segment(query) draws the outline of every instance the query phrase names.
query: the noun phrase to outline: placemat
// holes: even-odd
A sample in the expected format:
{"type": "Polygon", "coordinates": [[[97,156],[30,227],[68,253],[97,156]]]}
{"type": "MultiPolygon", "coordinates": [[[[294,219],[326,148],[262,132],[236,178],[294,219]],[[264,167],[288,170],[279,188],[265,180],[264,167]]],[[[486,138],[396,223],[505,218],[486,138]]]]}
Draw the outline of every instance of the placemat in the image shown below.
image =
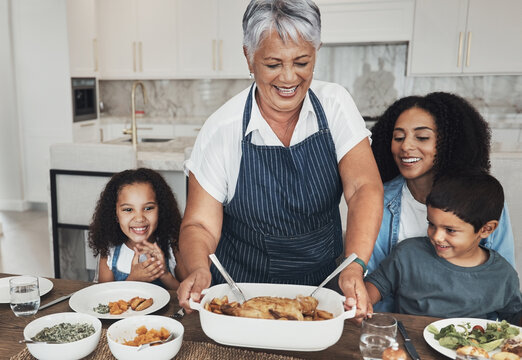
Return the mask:
{"type": "MultiPolygon", "coordinates": [[[[299,358],[253,351],[237,348],[218,345],[210,343],[189,341],[183,341],[181,349],[174,359],[185,360],[249,360],[253,359],[266,360],[299,360],[299,358]]],[[[115,359],[108,346],[106,335],[106,329],[102,329],[101,339],[95,351],[85,358],[91,360],[110,360],[115,359]]],[[[33,360],[35,359],[29,352],[27,348],[26,348],[9,360],[33,360]]]]}

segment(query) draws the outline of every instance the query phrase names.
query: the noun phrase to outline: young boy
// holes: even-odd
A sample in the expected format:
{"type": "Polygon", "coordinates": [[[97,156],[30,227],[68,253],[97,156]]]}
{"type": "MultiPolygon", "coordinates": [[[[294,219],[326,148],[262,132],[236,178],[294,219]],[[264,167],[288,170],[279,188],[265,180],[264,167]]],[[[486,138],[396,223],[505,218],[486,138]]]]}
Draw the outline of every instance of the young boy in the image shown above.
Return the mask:
{"type": "Polygon", "coordinates": [[[428,226],[427,237],[409,238],[398,244],[391,253],[379,266],[376,270],[365,279],[368,293],[373,304],[389,295],[394,296],[396,308],[395,312],[448,318],[453,317],[464,317],[483,318],[492,320],[503,319],[519,326],[522,304],[518,275],[511,265],[495,251],[478,245],[482,239],[487,237],[496,229],[503,208],[504,198],[502,186],[495,178],[483,172],[473,172],[442,178],[435,183],[426,201],[428,226]]]}

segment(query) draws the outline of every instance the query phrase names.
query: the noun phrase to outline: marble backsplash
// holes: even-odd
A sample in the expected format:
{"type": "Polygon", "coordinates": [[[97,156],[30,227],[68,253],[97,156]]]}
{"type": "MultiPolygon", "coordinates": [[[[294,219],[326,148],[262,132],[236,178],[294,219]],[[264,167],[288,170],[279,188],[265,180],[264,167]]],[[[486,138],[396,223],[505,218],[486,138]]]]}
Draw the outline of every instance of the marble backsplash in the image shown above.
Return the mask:
{"type": "MultiPolygon", "coordinates": [[[[488,119],[515,118],[519,123],[522,112],[522,76],[462,76],[410,77],[406,76],[407,57],[407,44],[390,44],[388,45],[369,45],[323,46],[319,51],[314,77],[317,79],[340,83],[351,93],[362,115],[372,117],[380,115],[386,108],[398,98],[409,95],[421,95],[436,91],[445,91],[455,93],[467,99],[488,119]]],[[[167,119],[165,121],[179,122],[178,119],[190,117],[205,118],[230,98],[248,86],[252,80],[246,79],[215,79],[211,80],[144,80],[149,102],[144,107],[141,96],[137,96],[137,109],[144,109],[146,117],[167,119]]],[[[130,116],[130,97],[132,80],[100,80],[100,98],[104,105],[102,116],[130,116]]]]}

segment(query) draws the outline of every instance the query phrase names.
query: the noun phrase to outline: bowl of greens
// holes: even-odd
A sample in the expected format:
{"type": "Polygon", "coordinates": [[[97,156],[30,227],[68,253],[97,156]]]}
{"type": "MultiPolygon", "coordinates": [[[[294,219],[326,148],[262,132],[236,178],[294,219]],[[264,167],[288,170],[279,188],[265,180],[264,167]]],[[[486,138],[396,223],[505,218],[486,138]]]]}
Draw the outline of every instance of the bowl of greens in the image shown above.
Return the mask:
{"type": "Polygon", "coordinates": [[[102,325],[99,319],[91,315],[72,312],[65,312],[48,315],[38,318],[29,323],[24,329],[24,339],[31,342],[27,342],[27,347],[30,353],[37,359],[68,360],[80,359],[85,357],[95,350],[100,340],[102,325]]]}

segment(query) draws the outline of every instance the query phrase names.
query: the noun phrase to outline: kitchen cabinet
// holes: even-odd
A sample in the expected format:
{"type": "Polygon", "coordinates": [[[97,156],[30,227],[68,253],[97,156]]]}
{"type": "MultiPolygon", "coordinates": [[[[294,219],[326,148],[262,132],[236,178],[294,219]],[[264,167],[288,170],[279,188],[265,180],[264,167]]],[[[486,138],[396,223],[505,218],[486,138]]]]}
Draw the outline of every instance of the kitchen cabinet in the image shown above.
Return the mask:
{"type": "Polygon", "coordinates": [[[102,141],[102,136],[99,123],[99,120],[90,120],[74,123],[73,124],[73,142],[78,143],[90,142],[91,143],[98,143],[102,141]]]}
{"type": "Polygon", "coordinates": [[[98,60],[98,49],[96,25],[95,12],[95,0],[67,0],[66,4],[67,14],[67,27],[68,35],[69,57],[71,77],[95,77],[99,71],[98,60]]]}
{"type": "Polygon", "coordinates": [[[177,1],[178,62],[178,76],[189,78],[248,78],[249,72],[247,63],[243,53],[243,45],[242,18],[248,2],[244,0],[198,0],[184,1],[177,1]]]}
{"type": "Polygon", "coordinates": [[[400,42],[411,41],[414,4],[413,0],[373,0],[359,1],[337,0],[316,0],[321,12],[322,32],[322,41],[326,44],[365,43],[394,42],[400,42]]]}
{"type": "Polygon", "coordinates": [[[500,0],[496,1],[482,0],[417,0],[415,4],[415,13],[413,37],[409,50],[409,75],[469,74],[522,74],[522,23],[519,18],[522,11],[522,2],[518,0],[500,0]]]}
{"type": "Polygon", "coordinates": [[[175,19],[176,3],[171,0],[98,0],[97,4],[100,62],[101,77],[105,79],[158,79],[174,77],[176,69],[176,56],[177,52],[175,19]]]}

